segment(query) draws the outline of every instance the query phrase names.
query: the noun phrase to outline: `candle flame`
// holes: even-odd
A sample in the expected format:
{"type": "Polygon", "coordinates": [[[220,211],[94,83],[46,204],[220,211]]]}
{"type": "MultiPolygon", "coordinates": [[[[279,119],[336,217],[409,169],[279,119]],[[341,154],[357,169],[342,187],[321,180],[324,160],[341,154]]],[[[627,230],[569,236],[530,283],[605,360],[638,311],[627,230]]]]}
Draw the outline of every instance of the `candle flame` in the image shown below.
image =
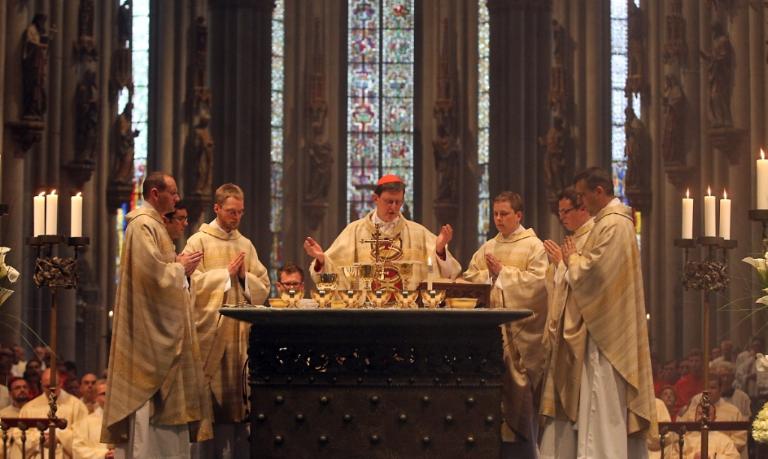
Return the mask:
{"type": "Polygon", "coordinates": [[[763,159],[765,159],[765,154],[763,149],[761,147],[760,152],[761,159],[765,160],[763,159]]]}
{"type": "Polygon", "coordinates": [[[81,194],[83,193],[79,192],[76,194],[76,197],[81,197],[81,194]]]}
{"type": "Polygon", "coordinates": [[[711,189],[708,185],[707,194],[707,196],[711,196],[711,189]]]}
{"type": "Polygon", "coordinates": [[[56,195],[56,190],[54,190],[56,189],[52,190],[50,194],[48,195],[56,195]]]}
{"type": "Polygon", "coordinates": [[[45,196],[45,191],[41,191],[38,195],[39,196],[45,196]]]}
{"type": "Polygon", "coordinates": [[[689,199],[690,198],[689,193],[689,189],[686,189],[686,199],[689,199]]]}
{"type": "Polygon", "coordinates": [[[728,197],[727,192],[728,191],[724,189],[723,195],[723,199],[727,199],[728,197]]]}

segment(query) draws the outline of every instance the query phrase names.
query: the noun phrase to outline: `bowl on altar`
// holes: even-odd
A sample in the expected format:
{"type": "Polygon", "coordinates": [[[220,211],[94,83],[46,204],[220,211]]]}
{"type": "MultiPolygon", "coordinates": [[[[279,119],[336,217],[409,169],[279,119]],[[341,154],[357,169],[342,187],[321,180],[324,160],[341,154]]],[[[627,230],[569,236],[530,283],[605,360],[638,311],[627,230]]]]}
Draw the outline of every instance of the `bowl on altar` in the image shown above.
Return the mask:
{"type": "Polygon", "coordinates": [[[333,309],[341,309],[346,308],[346,303],[344,300],[340,299],[334,299],[330,301],[330,308],[333,309]]]}
{"type": "Polygon", "coordinates": [[[472,309],[476,307],[478,299],[474,298],[450,298],[446,300],[446,306],[450,308],[461,309],[472,309]]]}
{"type": "Polygon", "coordinates": [[[270,307],[275,308],[284,308],[288,307],[289,302],[285,299],[281,298],[271,298],[270,297],[269,302],[270,307]]]}

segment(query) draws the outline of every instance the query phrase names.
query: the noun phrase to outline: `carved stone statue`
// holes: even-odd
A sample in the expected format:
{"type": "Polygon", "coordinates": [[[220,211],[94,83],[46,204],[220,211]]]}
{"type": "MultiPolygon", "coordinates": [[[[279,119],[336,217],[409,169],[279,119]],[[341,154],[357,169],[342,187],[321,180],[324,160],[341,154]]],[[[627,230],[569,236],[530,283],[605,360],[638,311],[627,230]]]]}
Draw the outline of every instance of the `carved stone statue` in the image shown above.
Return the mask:
{"type": "Polygon", "coordinates": [[[625,155],[627,163],[627,170],[625,178],[626,189],[643,189],[646,184],[646,161],[645,144],[646,128],[644,124],[636,115],[634,111],[630,106],[625,109],[626,118],[625,125],[625,135],[626,139],[625,150],[625,155]]]}
{"type": "Polygon", "coordinates": [[[566,97],[565,73],[565,58],[564,54],[566,42],[566,33],[564,28],[555,20],[552,21],[553,35],[553,64],[550,73],[550,84],[548,97],[550,108],[557,114],[563,114],[566,97]]]}
{"type": "Polygon", "coordinates": [[[665,164],[684,164],[686,157],[685,145],[686,125],[686,100],[685,93],[676,74],[667,74],[665,78],[665,84],[662,101],[663,105],[661,151],[665,164]]]}
{"type": "Polygon", "coordinates": [[[193,28],[193,55],[192,60],[193,86],[198,87],[204,87],[206,82],[207,59],[208,39],[208,30],[204,17],[200,16],[196,18],[193,28]]]}
{"type": "Polygon", "coordinates": [[[93,0],[80,0],[78,11],[78,37],[74,49],[79,58],[91,58],[95,59],[97,55],[97,51],[95,46],[94,31],[94,20],[95,10],[93,0]]]}
{"type": "Polygon", "coordinates": [[[210,90],[195,90],[195,97],[196,112],[193,118],[194,140],[192,150],[192,156],[193,164],[197,164],[193,180],[191,190],[196,193],[206,195],[211,192],[213,169],[213,153],[214,143],[209,127],[211,116],[211,99],[210,90]]]}
{"type": "Polygon", "coordinates": [[[460,152],[451,137],[438,137],[433,143],[434,158],[437,175],[437,190],[436,201],[456,202],[458,197],[460,162],[460,152]]]}
{"type": "Polygon", "coordinates": [[[702,57],[708,61],[709,108],[712,127],[728,127],[732,126],[731,106],[730,108],[733,83],[734,59],[734,53],[731,43],[724,26],[720,23],[714,23],[712,27],[713,43],[711,54],[701,52],[702,57]]]}
{"type": "Polygon", "coordinates": [[[686,30],[686,21],[682,13],[682,0],[671,0],[670,5],[670,13],[666,17],[666,40],[664,47],[663,55],[665,62],[669,62],[676,58],[679,62],[685,62],[687,53],[686,30]]]}
{"type": "Polygon", "coordinates": [[[99,118],[99,97],[95,71],[88,69],[85,72],[81,81],[77,86],[75,97],[76,113],[76,126],[75,149],[77,158],[81,160],[93,161],[97,146],[99,118]]]}
{"type": "Polygon", "coordinates": [[[628,94],[634,94],[642,92],[645,80],[644,61],[644,47],[643,43],[644,35],[642,10],[632,2],[628,2],[628,61],[629,66],[627,80],[625,90],[628,94]]]}
{"type": "Polygon", "coordinates": [[[554,116],[552,125],[543,138],[539,137],[539,144],[545,147],[544,170],[544,177],[547,188],[551,196],[555,196],[568,185],[570,178],[569,163],[567,153],[567,145],[569,137],[566,124],[563,118],[559,116],[554,116]]]}
{"type": "Polygon", "coordinates": [[[134,169],[134,140],[139,134],[139,130],[132,130],[132,112],[133,106],[132,102],[128,102],[123,111],[117,118],[114,125],[115,158],[112,167],[111,181],[125,183],[131,183],[133,179],[134,169]]]}
{"type": "Polygon", "coordinates": [[[47,96],[46,92],[47,70],[49,36],[46,27],[47,16],[43,14],[36,14],[32,22],[24,32],[22,42],[23,105],[22,118],[30,120],[39,120],[45,115],[47,108],[47,96]]]}
{"type": "Polygon", "coordinates": [[[132,12],[130,0],[125,0],[118,9],[117,14],[117,27],[118,47],[125,49],[130,49],[131,45],[130,44],[132,40],[132,12]]]}
{"type": "Polygon", "coordinates": [[[332,172],[333,159],[331,145],[327,142],[311,142],[306,148],[306,152],[309,161],[307,170],[308,172],[308,178],[306,190],[304,194],[305,201],[326,200],[330,187],[332,172]]]}

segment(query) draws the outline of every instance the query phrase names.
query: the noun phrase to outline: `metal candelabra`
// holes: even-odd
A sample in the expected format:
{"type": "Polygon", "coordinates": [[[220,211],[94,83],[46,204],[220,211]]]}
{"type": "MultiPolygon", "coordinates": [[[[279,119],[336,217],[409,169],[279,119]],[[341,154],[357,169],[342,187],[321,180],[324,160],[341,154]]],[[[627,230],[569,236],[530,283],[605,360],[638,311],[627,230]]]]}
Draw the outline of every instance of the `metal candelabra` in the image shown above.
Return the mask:
{"type": "MultiPolygon", "coordinates": [[[[710,327],[711,293],[726,290],[730,280],[727,268],[727,251],[737,247],[737,241],[718,237],[700,237],[696,239],[675,239],[674,245],[684,249],[682,282],[685,289],[699,290],[701,294],[702,312],[702,328],[704,379],[701,401],[699,407],[701,411],[701,422],[705,427],[713,420],[709,419],[710,400],[708,388],[709,384],[709,378],[708,363],[710,359],[710,327]],[[689,259],[689,251],[699,247],[704,248],[704,259],[696,261],[689,259]]],[[[707,454],[708,446],[708,435],[702,435],[702,448],[703,454],[707,454]]]]}
{"type": "MultiPolygon", "coordinates": [[[[78,252],[89,244],[89,237],[67,237],[60,235],[44,235],[27,238],[27,244],[36,249],[36,260],[33,281],[38,288],[47,287],[51,295],[50,336],[49,340],[51,353],[50,362],[49,407],[49,430],[50,444],[55,446],[55,435],[56,427],[61,425],[61,421],[56,417],[57,405],[56,389],[58,384],[57,355],[57,290],[62,289],[75,289],[78,283],[77,268],[78,252]],[[74,257],[54,256],[54,248],[65,243],[73,247],[74,257]]],[[[50,447],[49,452],[49,459],[55,459],[55,447],[50,447]]]]}

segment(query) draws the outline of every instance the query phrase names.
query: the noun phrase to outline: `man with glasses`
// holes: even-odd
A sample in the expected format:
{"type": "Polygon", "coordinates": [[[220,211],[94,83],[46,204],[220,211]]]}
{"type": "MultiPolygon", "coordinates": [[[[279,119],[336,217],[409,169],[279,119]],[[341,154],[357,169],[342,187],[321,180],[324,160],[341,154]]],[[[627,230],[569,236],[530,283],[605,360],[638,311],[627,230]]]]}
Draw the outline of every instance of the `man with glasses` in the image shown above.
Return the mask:
{"type": "Polygon", "coordinates": [[[246,408],[243,397],[246,382],[243,377],[247,356],[247,347],[250,324],[221,316],[218,310],[225,304],[263,304],[271,288],[267,270],[261,262],[252,242],[237,230],[244,212],[244,193],[240,187],[229,182],[216,189],[213,210],[217,217],[209,223],[201,226],[200,230],[189,238],[185,251],[190,253],[201,252],[204,257],[190,278],[195,300],[193,309],[204,367],[205,380],[212,397],[214,416],[214,441],[198,446],[200,457],[236,457],[248,451],[248,433],[246,429],[246,408]]]}
{"type": "Polygon", "coordinates": [[[517,193],[505,191],[494,198],[493,205],[494,222],[498,233],[495,237],[483,244],[473,256],[468,269],[463,275],[463,279],[475,283],[489,283],[493,286],[490,301],[493,308],[531,309],[535,314],[527,319],[503,325],[504,357],[507,368],[504,387],[503,409],[504,419],[502,433],[504,457],[536,457],[537,425],[537,403],[535,396],[541,380],[546,353],[541,343],[547,312],[547,293],[545,287],[547,260],[543,245],[533,229],[521,226],[524,209],[522,197],[517,193]]]}
{"type": "Polygon", "coordinates": [[[624,205],[613,193],[613,179],[609,173],[594,166],[578,174],[574,179],[574,188],[584,206],[595,219],[595,224],[581,250],[572,238],[566,240],[560,248],[567,271],[564,278],[570,289],[565,308],[565,316],[574,318],[572,337],[567,342],[572,356],[570,362],[576,368],[564,369],[564,374],[581,375],[570,386],[573,394],[579,393],[576,419],[577,443],[574,457],[606,458],[647,456],[645,438],[658,436],[641,266],[632,209],[624,205]]]}
{"type": "Polygon", "coordinates": [[[164,215],[164,220],[165,226],[173,242],[176,243],[183,237],[186,227],[189,225],[188,220],[188,211],[186,205],[183,201],[179,201],[175,206],[175,210],[164,215]]]}
{"type": "Polygon", "coordinates": [[[287,293],[291,290],[295,291],[298,297],[303,298],[304,294],[304,272],[300,267],[292,263],[288,263],[278,269],[278,276],[277,289],[279,293],[287,293]]]}
{"type": "MultiPolygon", "coordinates": [[[[549,352],[547,371],[541,401],[540,414],[546,418],[541,439],[541,458],[558,458],[576,450],[576,435],[575,424],[577,420],[579,395],[578,385],[573,382],[581,380],[581,364],[570,364],[571,359],[581,363],[584,355],[584,349],[573,349],[570,345],[579,343],[574,337],[580,332],[578,316],[574,317],[572,308],[566,309],[566,305],[569,295],[569,287],[565,279],[566,268],[560,247],[553,240],[545,240],[544,245],[550,265],[547,271],[548,311],[547,327],[544,336],[544,342],[549,352]]],[[[558,217],[569,235],[565,237],[573,240],[577,248],[582,249],[594,225],[594,220],[581,202],[574,188],[568,187],[558,195],[558,217]]]]}
{"type": "Polygon", "coordinates": [[[187,279],[202,260],[202,253],[189,251],[178,255],[164,224],[163,215],[172,211],[180,199],[175,180],[168,174],[153,172],[147,176],[142,186],[144,204],[126,215],[127,226],[121,259],[108,370],[109,376],[102,435],[102,442],[116,444],[116,456],[122,458],[187,457],[191,453],[190,441],[204,440],[213,436],[210,421],[210,402],[202,386],[202,366],[191,312],[187,279]]]}

